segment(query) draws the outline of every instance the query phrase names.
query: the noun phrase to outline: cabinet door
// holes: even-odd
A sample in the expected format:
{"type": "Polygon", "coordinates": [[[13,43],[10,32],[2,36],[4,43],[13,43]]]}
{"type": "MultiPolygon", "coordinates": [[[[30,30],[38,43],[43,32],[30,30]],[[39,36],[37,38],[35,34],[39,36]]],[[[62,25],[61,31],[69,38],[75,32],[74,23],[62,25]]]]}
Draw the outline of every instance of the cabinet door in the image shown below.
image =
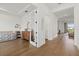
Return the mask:
{"type": "Polygon", "coordinates": [[[30,32],[26,32],[26,39],[29,40],[30,38],[30,32]]]}
{"type": "Polygon", "coordinates": [[[30,32],[23,32],[22,35],[23,35],[23,39],[29,40],[30,36],[30,32]]]}
{"type": "Polygon", "coordinates": [[[25,32],[22,32],[23,39],[26,39],[26,35],[27,36],[25,32]]]}

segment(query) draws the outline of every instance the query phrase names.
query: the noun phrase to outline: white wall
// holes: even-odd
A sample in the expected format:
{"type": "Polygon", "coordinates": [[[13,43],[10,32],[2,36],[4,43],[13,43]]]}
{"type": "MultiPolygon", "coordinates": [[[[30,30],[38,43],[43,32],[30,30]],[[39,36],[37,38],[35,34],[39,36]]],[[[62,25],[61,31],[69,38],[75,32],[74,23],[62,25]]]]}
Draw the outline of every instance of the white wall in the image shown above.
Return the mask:
{"type": "Polygon", "coordinates": [[[48,40],[52,40],[53,38],[56,37],[57,34],[57,19],[56,16],[52,12],[50,12],[50,10],[44,4],[36,4],[37,7],[38,7],[38,10],[39,10],[39,14],[38,14],[38,17],[39,19],[38,20],[40,20],[39,22],[40,22],[39,24],[39,27],[38,27],[38,39],[37,39],[39,43],[38,43],[38,46],[42,46],[45,43],[45,38],[47,38],[48,40]],[[41,20],[43,24],[41,25],[41,20]],[[43,28],[43,31],[42,28],[43,28]],[[43,20],[43,21],[42,20],[43,20]]]}
{"type": "Polygon", "coordinates": [[[53,14],[48,18],[50,18],[50,22],[49,25],[50,23],[49,28],[49,34],[51,34],[49,37],[50,41],[51,40],[57,36],[57,25],[58,27],[57,23],[57,19],[55,15],[53,14]]]}
{"type": "Polygon", "coordinates": [[[49,39],[47,40],[52,40],[55,36],[56,38],[57,32],[57,19],[55,15],[53,14],[51,15],[45,16],[44,23],[45,21],[44,25],[45,25],[44,29],[45,33],[45,38],[49,39]]]}
{"type": "Polygon", "coordinates": [[[11,15],[8,15],[0,14],[0,31],[15,31],[17,29],[14,28],[15,24],[20,24],[21,23],[21,19],[19,17],[11,15]]]}
{"type": "Polygon", "coordinates": [[[79,4],[76,4],[74,8],[74,22],[75,28],[75,32],[74,36],[75,36],[74,42],[77,47],[79,48],[79,4]]]}
{"type": "Polygon", "coordinates": [[[31,22],[33,15],[30,13],[29,15],[25,14],[22,18],[22,20],[21,27],[22,25],[21,31],[25,31],[26,28],[27,30],[27,24],[29,21],[28,28],[31,28],[31,22]]]}
{"type": "Polygon", "coordinates": [[[63,33],[64,33],[64,21],[58,21],[58,30],[62,31],[60,32],[63,33]]]}
{"type": "Polygon", "coordinates": [[[39,9],[37,9],[38,13],[36,14],[37,24],[37,44],[38,42],[37,47],[41,47],[44,43],[45,45],[45,35],[44,30],[44,26],[43,22],[44,24],[44,19],[41,12],[43,12],[39,9]]]}

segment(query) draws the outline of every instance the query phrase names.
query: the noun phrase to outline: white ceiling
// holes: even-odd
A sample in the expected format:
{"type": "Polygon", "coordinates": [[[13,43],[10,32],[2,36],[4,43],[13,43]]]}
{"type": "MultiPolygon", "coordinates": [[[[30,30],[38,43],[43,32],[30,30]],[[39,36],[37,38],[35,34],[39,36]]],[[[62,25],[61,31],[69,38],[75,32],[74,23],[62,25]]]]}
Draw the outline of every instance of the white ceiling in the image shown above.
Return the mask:
{"type": "Polygon", "coordinates": [[[69,17],[74,16],[74,8],[73,7],[71,8],[66,9],[56,12],[55,11],[55,15],[57,16],[57,18],[69,17]]]}
{"type": "Polygon", "coordinates": [[[55,12],[65,9],[72,7],[76,4],[74,3],[45,3],[46,6],[53,12],[55,12]]]}
{"type": "Polygon", "coordinates": [[[53,11],[53,10],[58,8],[63,4],[55,3],[45,3],[45,4],[49,9],[53,11]]]}
{"type": "Polygon", "coordinates": [[[58,19],[58,21],[62,21],[70,23],[74,23],[74,7],[75,3],[47,3],[45,4],[50,10],[50,12],[51,10],[53,14],[54,13],[58,19]]]}
{"type": "Polygon", "coordinates": [[[76,3],[46,3],[45,5],[47,6],[50,11],[52,11],[52,13],[54,13],[60,22],[61,21],[70,22],[70,23],[74,22],[74,4],[76,3]]]}
{"type": "MultiPolygon", "coordinates": [[[[25,14],[25,10],[26,10],[30,11],[28,13],[36,8],[32,3],[0,3],[0,13],[6,13],[7,12],[12,14],[17,15],[23,16],[25,14]]],[[[72,4],[68,4],[67,2],[67,4],[65,3],[59,4],[61,3],[44,3],[50,11],[54,11],[59,9],[60,8],[62,9],[60,10],[55,12],[56,16],[59,18],[66,17],[73,16],[73,12],[72,8],[69,9],[65,8],[67,9],[63,9],[61,8],[72,6],[72,4]]]]}
{"type": "Polygon", "coordinates": [[[0,13],[4,13],[2,14],[6,13],[4,14],[8,13],[21,16],[25,13],[25,10],[29,11],[29,12],[34,9],[36,8],[31,4],[29,3],[0,3],[0,13]]]}
{"type": "Polygon", "coordinates": [[[25,6],[29,4],[21,3],[0,3],[0,8],[2,8],[12,12],[17,12],[25,7],[27,7],[25,6]]]}
{"type": "Polygon", "coordinates": [[[71,23],[74,23],[74,8],[72,7],[70,8],[69,8],[56,12],[55,13],[55,14],[57,17],[59,21],[63,21],[71,23]]]}

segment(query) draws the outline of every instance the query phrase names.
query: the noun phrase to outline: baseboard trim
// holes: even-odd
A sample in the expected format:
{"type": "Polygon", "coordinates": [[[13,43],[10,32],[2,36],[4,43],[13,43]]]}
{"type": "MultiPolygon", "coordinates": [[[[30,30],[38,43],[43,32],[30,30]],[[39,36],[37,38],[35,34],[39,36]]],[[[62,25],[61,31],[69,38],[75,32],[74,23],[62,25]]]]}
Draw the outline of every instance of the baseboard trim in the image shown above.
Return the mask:
{"type": "Polygon", "coordinates": [[[54,36],[47,39],[50,40],[54,40],[55,37],[56,39],[57,35],[57,34],[54,36]]]}
{"type": "Polygon", "coordinates": [[[79,47],[77,43],[74,43],[74,45],[79,51],[79,47]]]}

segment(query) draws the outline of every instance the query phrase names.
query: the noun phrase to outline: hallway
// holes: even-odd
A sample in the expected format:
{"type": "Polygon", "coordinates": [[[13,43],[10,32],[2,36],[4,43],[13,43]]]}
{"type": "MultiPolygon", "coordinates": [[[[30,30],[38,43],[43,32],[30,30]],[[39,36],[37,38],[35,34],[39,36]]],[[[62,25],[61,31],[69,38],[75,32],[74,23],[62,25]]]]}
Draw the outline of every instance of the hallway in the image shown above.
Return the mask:
{"type": "Polygon", "coordinates": [[[29,44],[27,41],[18,39],[13,41],[11,41],[0,43],[0,55],[13,55],[20,56],[18,55],[29,56],[75,56],[79,55],[79,52],[75,46],[74,47],[73,40],[71,39],[65,39],[65,38],[61,40],[60,40],[57,38],[56,38],[51,41],[47,41],[46,44],[39,48],[35,48],[30,45],[29,44]]]}

